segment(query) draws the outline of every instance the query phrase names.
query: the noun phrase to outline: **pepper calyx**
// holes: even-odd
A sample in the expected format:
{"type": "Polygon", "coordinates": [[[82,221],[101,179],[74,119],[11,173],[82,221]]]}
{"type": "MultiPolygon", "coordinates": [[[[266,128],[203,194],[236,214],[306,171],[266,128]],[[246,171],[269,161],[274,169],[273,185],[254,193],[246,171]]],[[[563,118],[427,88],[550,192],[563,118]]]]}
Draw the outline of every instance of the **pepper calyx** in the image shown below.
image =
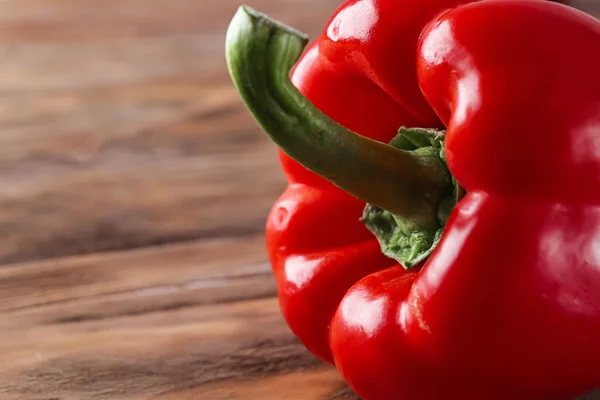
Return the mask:
{"type": "MultiPolygon", "coordinates": [[[[437,219],[430,219],[424,224],[409,220],[375,205],[369,204],[365,207],[361,220],[370,231],[376,236],[385,255],[397,261],[405,268],[410,270],[419,265],[431,255],[441,240],[445,226],[453,208],[464,195],[466,191],[454,179],[447,185],[444,195],[437,207],[437,219]]],[[[401,127],[397,136],[389,144],[403,151],[410,151],[415,156],[436,154],[446,167],[444,147],[445,132],[440,130],[421,128],[411,128],[401,127]]]]}

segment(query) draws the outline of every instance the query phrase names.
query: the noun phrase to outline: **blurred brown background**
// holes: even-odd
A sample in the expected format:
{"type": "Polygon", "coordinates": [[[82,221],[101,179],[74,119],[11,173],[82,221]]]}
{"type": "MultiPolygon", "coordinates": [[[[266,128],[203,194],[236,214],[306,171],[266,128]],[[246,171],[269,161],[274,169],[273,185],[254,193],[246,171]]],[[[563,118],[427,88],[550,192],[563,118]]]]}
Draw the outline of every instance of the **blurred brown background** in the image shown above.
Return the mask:
{"type": "MultiPolygon", "coordinates": [[[[278,312],[274,285],[263,247],[263,227],[268,210],[284,186],[274,147],[258,130],[229,82],[224,63],[223,47],[225,28],[240,2],[230,0],[0,0],[0,308],[0,400],[149,399],[353,399],[335,372],[314,359],[292,338],[278,312]]],[[[340,1],[336,0],[252,0],[251,5],[315,36],[340,1]]],[[[578,2],[589,10],[600,8],[595,0],[578,2]]]]}

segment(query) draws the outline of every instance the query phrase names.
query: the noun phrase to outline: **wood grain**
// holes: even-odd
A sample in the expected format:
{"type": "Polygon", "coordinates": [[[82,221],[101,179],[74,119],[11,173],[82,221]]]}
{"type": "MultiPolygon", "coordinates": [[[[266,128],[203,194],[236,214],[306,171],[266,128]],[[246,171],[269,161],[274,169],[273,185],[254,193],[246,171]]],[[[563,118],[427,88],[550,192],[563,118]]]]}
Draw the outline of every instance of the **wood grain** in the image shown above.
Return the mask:
{"type": "Polygon", "coordinates": [[[121,252],[91,255],[12,266],[0,271],[0,329],[2,336],[0,343],[0,391],[2,399],[48,399],[50,394],[58,399],[123,399],[228,398],[281,398],[281,392],[298,399],[349,398],[337,373],[314,358],[296,341],[283,322],[274,296],[275,286],[260,246],[262,237],[237,239],[202,241],[121,252]]]}
{"type": "MultiPolygon", "coordinates": [[[[228,80],[224,64],[223,45],[225,30],[239,0],[0,0],[0,237],[0,400],[256,400],[357,400],[335,371],[314,358],[295,340],[279,313],[273,278],[264,252],[263,227],[267,212],[284,185],[274,146],[258,131],[228,80]]],[[[252,0],[252,5],[315,36],[340,0],[252,0]]],[[[575,4],[590,11],[600,11],[600,1],[580,0],[575,4]]]]}

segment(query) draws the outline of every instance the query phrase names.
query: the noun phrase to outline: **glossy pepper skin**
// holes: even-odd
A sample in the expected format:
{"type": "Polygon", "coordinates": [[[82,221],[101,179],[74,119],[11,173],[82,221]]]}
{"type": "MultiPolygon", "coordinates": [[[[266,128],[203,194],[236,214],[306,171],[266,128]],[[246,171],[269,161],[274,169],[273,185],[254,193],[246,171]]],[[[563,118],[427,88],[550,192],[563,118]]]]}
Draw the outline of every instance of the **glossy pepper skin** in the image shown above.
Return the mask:
{"type": "Polygon", "coordinates": [[[436,18],[423,32],[417,52],[417,69],[420,88],[447,128],[446,152],[449,169],[468,193],[453,211],[441,243],[419,274],[408,275],[398,266],[368,276],[352,288],[343,299],[331,325],[331,344],[336,365],[356,392],[367,400],[408,399],[524,399],[570,399],[600,386],[600,126],[600,21],[562,5],[532,1],[486,1],[459,7],[436,18]]]}
{"type": "MultiPolygon", "coordinates": [[[[418,86],[415,67],[417,42],[421,31],[430,20],[443,11],[468,2],[464,0],[351,0],[343,3],[330,20],[321,36],[313,43],[296,66],[291,81],[317,108],[342,125],[362,135],[387,143],[395,136],[400,126],[444,127],[424,98],[418,86]]],[[[325,361],[333,362],[329,341],[329,329],[334,313],[348,289],[363,277],[392,265],[396,262],[382,255],[378,242],[360,221],[365,203],[346,193],[281,153],[281,162],[290,185],[274,206],[268,219],[266,234],[269,257],[277,280],[281,310],[289,326],[309,350],[325,361]]]]}

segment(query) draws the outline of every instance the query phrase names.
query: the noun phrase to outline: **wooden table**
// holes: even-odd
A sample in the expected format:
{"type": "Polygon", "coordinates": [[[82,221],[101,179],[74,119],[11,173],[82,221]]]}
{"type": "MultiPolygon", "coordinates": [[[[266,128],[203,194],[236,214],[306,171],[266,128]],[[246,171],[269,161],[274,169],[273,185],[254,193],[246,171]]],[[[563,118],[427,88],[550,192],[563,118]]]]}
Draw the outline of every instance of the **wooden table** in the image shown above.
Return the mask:
{"type": "MultiPolygon", "coordinates": [[[[224,32],[239,0],[2,0],[0,18],[0,212],[0,355],[0,400],[158,399],[163,400],[208,399],[355,399],[335,371],[316,360],[294,339],[280,317],[262,239],[265,216],[284,185],[273,145],[260,134],[232,88],[225,71],[223,52],[224,32]]],[[[253,0],[251,4],[315,36],[339,0],[253,0]]]]}

